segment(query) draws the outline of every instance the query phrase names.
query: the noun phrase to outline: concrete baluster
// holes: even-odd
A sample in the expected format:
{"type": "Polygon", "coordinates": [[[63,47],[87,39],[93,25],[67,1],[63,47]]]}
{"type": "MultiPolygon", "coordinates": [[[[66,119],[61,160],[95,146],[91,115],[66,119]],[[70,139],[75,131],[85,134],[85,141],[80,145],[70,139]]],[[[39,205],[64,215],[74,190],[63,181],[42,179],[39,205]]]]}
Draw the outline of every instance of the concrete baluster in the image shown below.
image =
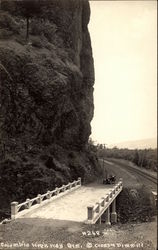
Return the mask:
{"type": "Polygon", "coordinates": [[[41,195],[42,194],[38,194],[37,196],[38,200],[37,198],[37,203],[40,204],[42,202],[41,195]]]}
{"type": "Polygon", "coordinates": [[[65,185],[62,185],[62,191],[65,192],[65,185]]]}
{"type": "Polygon", "coordinates": [[[106,206],[105,205],[105,198],[104,197],[100,198],[102,199],[101,204],[102,207],[106,206]]]}
{"type": "Polygon", "coordinates": [[[81,177],[79,177],[78,180],[78,185],[82,186],[81,185],[81,177]]]}
{"type": "Polygon", "coordinates": [[[109,195],[110,198],[112,198],[112,190],[110,190],[109,195]]]}
{"type": "Polygon", "coordinates": [[[152,193],[152,197],[153,199],[152,198],[154,206],[157,207],[157,192],[153,191],[150,193],[152,193]]]}
{"type": "Polygon", "coordinates": [[[18,212],[18,202],[12,202],[11,205],[11,219],[15,219],[18,212]]]}
{"type": "Polygon", "coordinates": [[[88,220],[93,220],[94,214],[94,206],[88,206],[87,208],[88,216],[88,220]]]}
{"type": "Polygon", "coordinates": [[[110,201],[109,200],[109,194],[107,194],[106,197],[106,202],[110,201]]]}
{"type": "Polygon", "coordinates": [[[116,223],[117,222],[117,218],[116,207],[116,199],[115,199],[112,204],[112,209],[111,218],[111,222],[116,223]]]}
{"type": "Polygon", "coordinates": [[[31,203],[30,199],[26,199],[27,204],[26,207],[28,209],[30,209],[31,205],[31,203]]]}
{"type": "Polygon", "coordinates": [[[59,193],[59,188],[55,188],[56,193],[55,191],[56,195],[60,194],[59,193]]]}
{"type": "Polygon", "coordinates": [[[120,188],[123,184],[121,183],[123,183],[123,179],[121,178],[119,178],[119,182],[121,182],[120,184],[120,188]]]}
{"type": "Polygon", "coordinates": [[[100,211],[100,203],[99,202],[95,203],[98,205],[96,209],[96,213],[99,213],[100,211]]]}
{"type": "Polygon", "coordinates": [[[51,198],[51,194],[49,190],[48,190],[46,195],[47,199],[50,199],[51,198]]]}

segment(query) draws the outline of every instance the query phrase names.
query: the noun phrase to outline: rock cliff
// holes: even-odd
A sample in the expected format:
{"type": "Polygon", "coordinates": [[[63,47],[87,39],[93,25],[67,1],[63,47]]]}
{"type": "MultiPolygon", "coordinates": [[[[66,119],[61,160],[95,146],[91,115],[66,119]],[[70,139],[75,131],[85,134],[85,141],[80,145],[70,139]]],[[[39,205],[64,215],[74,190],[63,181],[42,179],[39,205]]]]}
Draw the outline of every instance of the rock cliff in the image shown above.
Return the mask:
{"type": "Polygon", "coordinates": [[[90,151],[87,145],[89,136],[91,132],[90,122],[93,116],[93,96],[94,70],[90,36],[87,28],[90,16],[90,10],[88,0],[64,0],[44,1],[41,10],[40,15],[35,15],[29,19],[29,41],[26,42],[25,36],[26,30],[26,22],[25,17],[21,14],[21,10],[17,1],[2,1],[1,5],[0,26],[0,116],[1,163],[0,172],[1,176],[0,183],[1,189],[0,196],[5,197],[4,206],[7,206],[11,200],[22,200],[49,189],[73,179],[81,176],[83,180],[91,180],[98,172],[98,162],[95,154],[90,151]]]}

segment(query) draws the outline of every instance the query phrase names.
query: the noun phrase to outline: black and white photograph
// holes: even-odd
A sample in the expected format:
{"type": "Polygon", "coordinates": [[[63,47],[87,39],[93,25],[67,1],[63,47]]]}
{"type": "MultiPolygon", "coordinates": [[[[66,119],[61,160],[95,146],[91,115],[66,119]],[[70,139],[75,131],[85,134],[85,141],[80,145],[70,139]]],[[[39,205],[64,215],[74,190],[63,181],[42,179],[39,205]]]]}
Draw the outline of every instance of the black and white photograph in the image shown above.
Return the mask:
{"type": "Polygon", "coordinates": [[[84,250],[157,250],[157,0],[0,0],[0,250],[47,250],[69,249],[84,250]]]}

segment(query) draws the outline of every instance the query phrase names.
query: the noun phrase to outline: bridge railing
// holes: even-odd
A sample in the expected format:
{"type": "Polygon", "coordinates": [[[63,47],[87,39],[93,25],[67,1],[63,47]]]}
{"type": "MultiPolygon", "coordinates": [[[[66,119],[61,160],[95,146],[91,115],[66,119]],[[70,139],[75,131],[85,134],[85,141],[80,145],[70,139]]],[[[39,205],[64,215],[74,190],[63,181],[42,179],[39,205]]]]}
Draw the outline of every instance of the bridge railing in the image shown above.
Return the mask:
{"type": "Polygon", "coordinates": [[[21,215],[22,215],[28,212],[28,209],[33,208],[35,208],[43,204],[43,205],[48,201],[53,200],[51,199],[59,197],[59,194],[62,193],[63,195],[80,187],[81,185],[81,178],[77,178],[79,179],[65,185],[62,185],[62,186],[51,191],[48,190],[46,193],[42,194],[38,194],[37,197],[30,199],[26,199],[26,201],[22,203],[14,202],[11,203],[11,218],[14,219],[15,219],[21,215]]]}
{"type": "Polygon", "coordinates": [[[122,190],[123,186],[123,183],[121,178],[118,183],[114,186],[112,190],[110,190],[108,194],[105,195],[105,197],[103,197],[94,205],[88,206],[87,209],[87,219],[86,223],[90,224],[94,224],[106,210],[111,204],[122,190]]]}

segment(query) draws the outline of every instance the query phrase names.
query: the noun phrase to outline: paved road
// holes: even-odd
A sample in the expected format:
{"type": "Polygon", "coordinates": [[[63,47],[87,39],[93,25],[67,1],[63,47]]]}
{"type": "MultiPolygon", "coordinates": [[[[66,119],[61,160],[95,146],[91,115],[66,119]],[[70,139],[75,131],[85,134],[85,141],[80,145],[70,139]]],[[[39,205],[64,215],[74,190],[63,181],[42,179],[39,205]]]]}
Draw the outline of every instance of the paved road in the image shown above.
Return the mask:
{"type": "MultiPolygon", "coordinates": [[[[129,162],[124,160],[114,159],[105,159],[104,162],[105,175],[108,174],[112,174],[116,175],[118,181],[119,178],[123,178],[123,183],[124,187],[136,187],[141,185],[142,184],[143,184],[148,187],[151,191],[153,190],[157,190],[157,186],[156,183],[152,182],[152,180],[150,180],[139,174],[138,170],[140,170],[141,169],[139,167],[135,166],[133,166],[133,164],[129,162]]],[[[144,169],[141,170],[144,174],[147,174],[147,178],[149,175],[157,177],[155,172],[148,171],[144,169]]],[[[103,165],[102,159],[101,161],[102,165],[103,165]]]]}
{"type": "Polygon", "coordinates": [[[37,218],[52,219],[65,220],[81,222],[85,221],[87,218],[87,206],[89,205],[93,205],[97,202],[109,192],[113,187],[113,185],[106,185],[93,184],[93,186],[87,185],[89,186],[82,186],[78,189],[71,192],[73,193],[66,194],[65,196],[60,197],[46,205],[32,211],[31,211],[25,215],[23,215],[23,218],[37,218]]]}

